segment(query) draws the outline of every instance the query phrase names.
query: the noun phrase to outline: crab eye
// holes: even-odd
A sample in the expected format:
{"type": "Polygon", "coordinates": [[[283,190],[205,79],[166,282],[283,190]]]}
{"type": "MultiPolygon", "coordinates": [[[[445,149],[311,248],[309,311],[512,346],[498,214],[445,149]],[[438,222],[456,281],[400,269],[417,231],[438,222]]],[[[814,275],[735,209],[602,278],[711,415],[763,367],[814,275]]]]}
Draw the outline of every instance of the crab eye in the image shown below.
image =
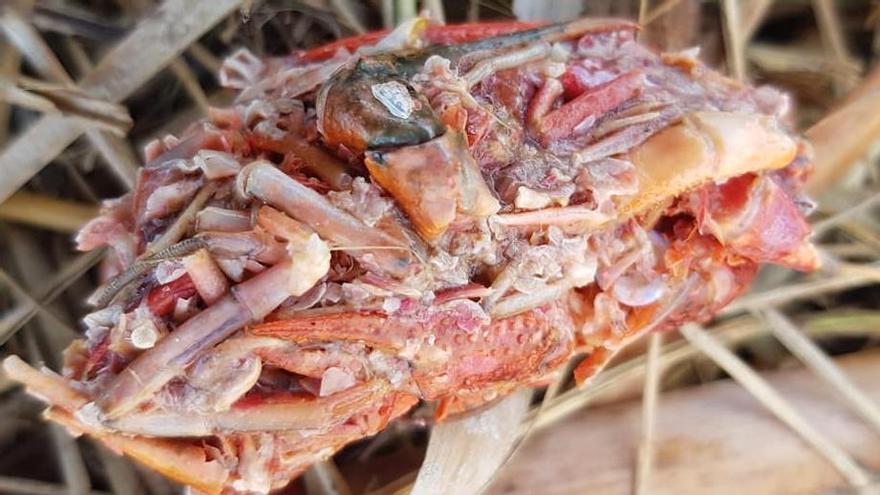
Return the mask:
{"type": "Polygon", "coordinates": [[[424,96],[420,94],[406,81],[388,73],[381,73],[374,70],[361,70],[361,63],[355,69],[338,74],[322,88],[318,108],[321,129],[325,142],[331,145],[343,145],[354,152],[418,145],[442,135],[445,129],[424,96]]]}

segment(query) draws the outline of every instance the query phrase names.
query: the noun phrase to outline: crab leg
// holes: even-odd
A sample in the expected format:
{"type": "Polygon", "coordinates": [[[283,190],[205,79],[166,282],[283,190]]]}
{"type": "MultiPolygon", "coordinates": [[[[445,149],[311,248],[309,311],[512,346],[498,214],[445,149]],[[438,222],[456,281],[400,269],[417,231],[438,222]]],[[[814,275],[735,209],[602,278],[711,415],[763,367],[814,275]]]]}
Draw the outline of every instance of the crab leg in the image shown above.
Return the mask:
{"type": "Polygon", "coordinates": [[[261,320],[291,295],[303,295],[329,268],[330,257],[328,248],[315,237],[316,242],[310,243],[311,252],[304,251],[290,260],[281,263],[247,281],[232,287],[230,293],[211,306],[187,321],[154,347],[141,355],[117,376],[104,391],[98,401],[102,409],[109,418],[117,418],[133,409],[182,372],[203,351],[215,345],[249,323],[261,320]]]}
{"type": "Polygon", "coordinates": [[[616,198],[618,215],[609,215],[579,205],[500,214],[491,217],[491,221],[507,226],[530,227],[557,225],[570,232],[587,232],[609,227],[612,221],[620,223],[650,209],[656,205],[711,182],[722,182],[730,178],[752,172],[782,168],[795,158],[798,144],[789,136],[779,129],[771,118],[765,116],[727,112],[695,112],[685,116],[680,123],[666,128],[630,151],[626,157],[634,164],[638,177],[638,189],[635,194],[616,198]]]}
{"type": "Polygon", "coordinates": [[[289,177],[269,162],[257,161],[245,167],[238,179],[245,193],[280,209],[295,219],[299,220],[315,230],[323,238],[332,241],[343,248],[356,248],[350,253],[355,257],[382,271],[400,277],[406,272],[410,262],[408,248],[400,241],[377,229],[370,228],[351,215],[335,207],[324,197],[289,177]]]}
{"type": "MultiPolygon", "coordinates": [[[[454,44],[470,42],[484,38],[519,32],[539,27],[541,23],[518,21],[505,21],[474,24],[448,25],[429,25],[424,29],[423,36],[430,44],[454,44]]],[[[324,60],[333,57],[339,50],[344,49],[352,53],[360,48],[373,45],[381,41],[389,32],[385,30],[381,30],[341,39],[309,50],[301,55],[302,60],[309,62],[324,60]]]]}
{"type": "Polygon", "coordinates": [[[551,47],[549,43],[544,42],[531,46],[510,52],[491,58],[480,61],[468,72],[463,76],[469,88],[474,86],[493,73],[503,70],[512,68],[545,58],[551,53],[551,47]]]}
{"type": "Polygon", "coordinates": [[[226,278],[214,261],[206,249],[201,249],[190,255],[183,258],[183,264],[195,287],[202,299],[207,304],[212,304],[218,301],[228,290],[228,283],[226,278]]]}
{"type": "MultiPolygon", "coordinates": [[[[545,115],[532,115],[529,120],[530,124],[543,146],[548,146],[552,143],[569,136],[583,127],[590,127],[595,120],[637,94],[644,84],[644,77],[641,73],[634,71],[622,75],[613,80],[584,92],[579,96],[567,103],[545,115]]],[[[562,93],[562,86],[558,82],[551,84],[557,96],[562,93]]]]}
{"type": "Polygon", "coordinates": [[[343,422],[355,415],[367,412],[390,391],[390,384],[384,380],[378,379],[362,383],[326,397],[293,397],[243,398],[228,411],[214,412],[207,414],[183,413],[162,411],[127,415],[104,424],[110,428],[127,433],[159,437],[192,437],[214,435],[225,431],[248,432],[297,430],[327,430],[343,422]]]}
{"type": "Polygon", "coordinates": [[[257,224],[273,235],[292,243],[302,243],[312,235],[313,231],[309,228],[275,209],[268,206],[261,206],[257,215],[257,224]]]}
{"type": "Polygon", "coordinates": [[[41,372],[33,368],[18,356],[12,355],[3,360],[3,371],[12,379],[24,384],[28,392],[32,395],[47,403],[72,411],[76,411],[89,402],[89,398],[83,393],[69,386],[62,377],[45,368],[41,372]]]}
{"type": "MultiPolygon", "coordinates": [[[[328,369],[345,370],[353,379],[358,376],[364,376],[365,366],[363,356],[352,353],[342,352],[337,349],[331,351],[321,347],[307,349],[283,340],[266,337],[256,337],[260,340],[271,341],[267,344],[254,349],[253,353],[265,363],[295,374],[320,379],[324,377],[328,369]]],[[[254,337],[245,337],[241,340],[249,339],[254,337]]],[[[329,395],[323,392],[318,395],[329,395]]]]}
{"type": "Polygon", "coordinates": [[[322,149],[310,144],[304,139],[299,137],[292,133],[288,133],[282,140],[271,140],[262,135],[256,134],[250,138],[258,147],[283,154],[291,153],[299,158],[322,180],[335,190],[343,190],[347,188],[351,178],[347,172],[346,165],[342,161],[322,149]]]}
{"type": "Polygon", "coordinates": [[[524,212],[499,214],[491,219],[500,225],[513,226],[534,226],[538,225],[545,226],[554,225],[562,227],[565,231],[581,232],[598,229],[608,224],[614,218],[610,216],[584,206],[577,205],[564,207],[552,207],[524,212]]]}
{"type": "Polygon", "coordinates": [[[29,393],[52,405],[45,413],[45,417],[62,425],[76,435],[87,434],[97,438],[117,452],[127,455],[177,481],[195,487],[205,493],[212,494],[220,493],[229,475],[228,471],[218,462],[207,460],[203,448],[185,441],[147,438],[111,433],[99,425],[82,422],[73,415],[89,402],[89,398],[81,392],[72,388],[59,376],[47,370],[37,371],[16,356],[9,356],[3,363],[3,369],[12,379],[24,383],[29,393]]]}
{"type": "Polygon", "coordinates": [[[96,307],[101,308],[110,304],[134,282],[155,267],[164,261],[190,255],[204,249],[223,258],[245,257],[267,264],[275,264],[285,256],[284,246],[276,241],[269,235],[257,229],[243,232],[204,232],[154,253],[141,259],[116,276],[89,297],[89,302],[96,307]]]}
{"type": "Polygon", "coordinates": [[[229,471],[217,460],[208,460],[205,449],[200,445],[179,439],[148,438],[110,432],[79,421],[73,414],[62,408],[52,407],[45,412],[46,419],[59,423],[75,434],[86,434],[96,438],[116,452],[127,456],[177,482],[194,487],[202,493],[209,494],[220,494],[229,476],[229,471]]]}
{"type": "Polygon", "coordinates": [[[214,231],[229,232],[242,232],[251,229],[251,216],[249,212],[220,208],[213,206],[209,206],[200,211],[196,215],[196,219],[194,228],[196,232],[214,231]]]}
{"type": "Polygon", "coordinates": [[[286,256],[285,246],[273,239],[271,235],[258,229],[241,232],[205,232],[200,234],[195,238],[203,241],[208,251],[221,258],[227,258],[246,257],[267,264],[276,264],[286,256]]]}
{"type": "Polygon", "coordinates": [[[248,332],[254,335],[280,338],[298,344],[306,344],[322,342],[345,341],[360,342],[386,351],[393,352],[400,350],[405,340],[417,337],[419,327],[416,322],[399,319],[390,325],[389,316],[378,310],[344,311],[317,316],[293,318],[262,323],[249,328],[248,332]]]}
{"type": "Polygon", "coordinates": [[[457,391],[463,387],[479,389],[482,383],[509,380],[534,374],[536,370],[568,357],[572,343],[571,320],[560,306],[551,304],[506,318],[490,320],[471,301],[454,301],[414,317],[388,315],[379,311],[346,312],[261,323],[248,329],[250,334],[276,337],[300,344],[342,340],[360,343],[385,352],[408,356],[412,366],[412,377],[423,398],[431,400],[457,391]]]}
{"type": "Polygon", "coordinates": [[[625,30],[635,30],[639,27],[634,23],[616,19],[590,18],[585,18],[572,21],[536,27],[532,29],[511,32],[459,44],[441,45],[423,50],[426,55],[438,54],[448,58],[470,53],[480,50],[495,50],[516,45],[539,41],[551,42],[577,38],[586,34],[625,30]]]}

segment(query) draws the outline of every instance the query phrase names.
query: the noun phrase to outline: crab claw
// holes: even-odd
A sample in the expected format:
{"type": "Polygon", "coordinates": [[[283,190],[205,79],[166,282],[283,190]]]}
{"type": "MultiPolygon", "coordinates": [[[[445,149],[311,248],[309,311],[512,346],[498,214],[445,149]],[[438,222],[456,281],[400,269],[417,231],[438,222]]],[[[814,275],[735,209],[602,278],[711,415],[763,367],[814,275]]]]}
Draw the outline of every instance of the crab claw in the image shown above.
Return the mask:
{"type": "MultiPolygon", "coordinates": [[[[386,373],[409,373],[405,380],[398,376],[393,377],[398,390],[410,390],[414,385],[423,399],[434,400],[464,392],[482,390],[489,384],[508,383],[521,384],[544,374],[564,361],[571,351],[573,344],[573,331],[570,316],[561,304],[550,304],[506,318],[490,320],[476,303],[466,300],[457,300],[410,315],[389,315],[381,311],[344,312],[279,320],[255,325],[248,330],[250,334],[280,338],[300,345],[344,341],[362,344],[384,354],[394,354],[407,361],[405,366],[383,366],[386,373]]],[[[372,373],[383,373],[379,368],[372,373]]]]}
{"type": "Polygon", "coordinates": [[[372,178],[395,198],[423,238],[430,241],[442,235],[455,218],[457,212],[478,217],[483,217],[496,213],[501,207],[486,184],[473,157],[468,150],[465,137],[459,133],[450,131],[442,136],[420,145],[406,147],[388,152],[372,151],[366,153],[366,164],[372,178]]]}
{"type": "Polygon", "coordinates": [[[529,111],[529,126],[536,135],[543,146],[547,147],[558,140],[568,137],[587,123],[592,122],[624,102],[636,96],[645,84],[644,75],[635,70],[624,74],[608,82],[585,91],[574,99],[553,110],[549,110],[554,102],[563,92],[563,86],[555,79],[548,79],[541,88],[538,97],[534,98],[529,111]]]}

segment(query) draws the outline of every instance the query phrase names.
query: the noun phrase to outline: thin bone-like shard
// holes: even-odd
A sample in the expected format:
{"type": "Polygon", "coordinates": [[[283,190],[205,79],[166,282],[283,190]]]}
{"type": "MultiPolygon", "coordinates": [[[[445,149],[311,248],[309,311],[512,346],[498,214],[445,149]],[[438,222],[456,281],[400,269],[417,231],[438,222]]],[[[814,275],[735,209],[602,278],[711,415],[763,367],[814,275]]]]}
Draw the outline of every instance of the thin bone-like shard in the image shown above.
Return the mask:
{"type": "Polygon", "coordinates": [[[172,337],[161,340],[157,345],[140,356],[120,373],[103,392],[98,402],[105,414],[111,418],[121,416],[152,396],[156,391],[177,376],[205,350],[220,342],[250,322],[261,319],[289,296],[287,280],[290,276],[290,264],[286,261],[233,288],[230,294],[189,320],[175,331],[172,337]]]}
{"type": "Polygon", "coordinates": [[[247,398],[242,405],[234,405],[230,410],[208,414],[182,414],[171,412],[132,414],[107,423],[108,427],[128,433],[158,437],[195,437],[212,435],[228,431],[245,432],[265,432],[291,430],[326,430],[372,407],[377,400],[389,391],[388,383],[381,380],[374,380],[325,397],[315,398],[296,397],[286,398],[274,398],[264,403],[249,404],[247,398]]]}
{"type": "Polygon", "coordinates": [[[268,162],[257,162],[247,166],[243,173],[244,189],[247,193],[280,209],[292,217],[310,226],[320,235],[344,249],[353,247],[352,256],[363,258],[370,255],[373,266],[382,271],[397,275],[403,274],[409,265],[409,256],[404,245],[398,240],[383,232],[368,227],[354,217],[332,205],[327,199],[289,177],[268,162]]]}

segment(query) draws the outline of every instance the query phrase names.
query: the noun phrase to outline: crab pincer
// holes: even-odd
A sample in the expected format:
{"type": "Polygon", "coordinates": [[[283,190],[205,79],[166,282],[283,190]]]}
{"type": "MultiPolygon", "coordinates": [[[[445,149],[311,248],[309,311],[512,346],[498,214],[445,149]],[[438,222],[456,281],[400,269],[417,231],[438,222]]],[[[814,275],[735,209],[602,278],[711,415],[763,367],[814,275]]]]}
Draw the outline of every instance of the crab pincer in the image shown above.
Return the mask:
{"type": "Polygon", "coordinates": [[[342,312],[271,321],[249,327],[248,333],[259,336],[275,337],[299,345],[312,345],[331,342],[345,342],[365,346],[397,359],[370,371],[370,375],[387,373],[400,391],[416,391],[420,397],[429,400],[443,399],[462,393],[480,391],[489,383],[519,383],[531,377],[537,379],[551,372],[571,351],[574,341],[572,322],[563,304],[551,304],[505,318],[491,320],[475,303],[465,300],[448,302],[439,307],[420,310],[412,314],[389,314],[379,310],[342,312]]]}

